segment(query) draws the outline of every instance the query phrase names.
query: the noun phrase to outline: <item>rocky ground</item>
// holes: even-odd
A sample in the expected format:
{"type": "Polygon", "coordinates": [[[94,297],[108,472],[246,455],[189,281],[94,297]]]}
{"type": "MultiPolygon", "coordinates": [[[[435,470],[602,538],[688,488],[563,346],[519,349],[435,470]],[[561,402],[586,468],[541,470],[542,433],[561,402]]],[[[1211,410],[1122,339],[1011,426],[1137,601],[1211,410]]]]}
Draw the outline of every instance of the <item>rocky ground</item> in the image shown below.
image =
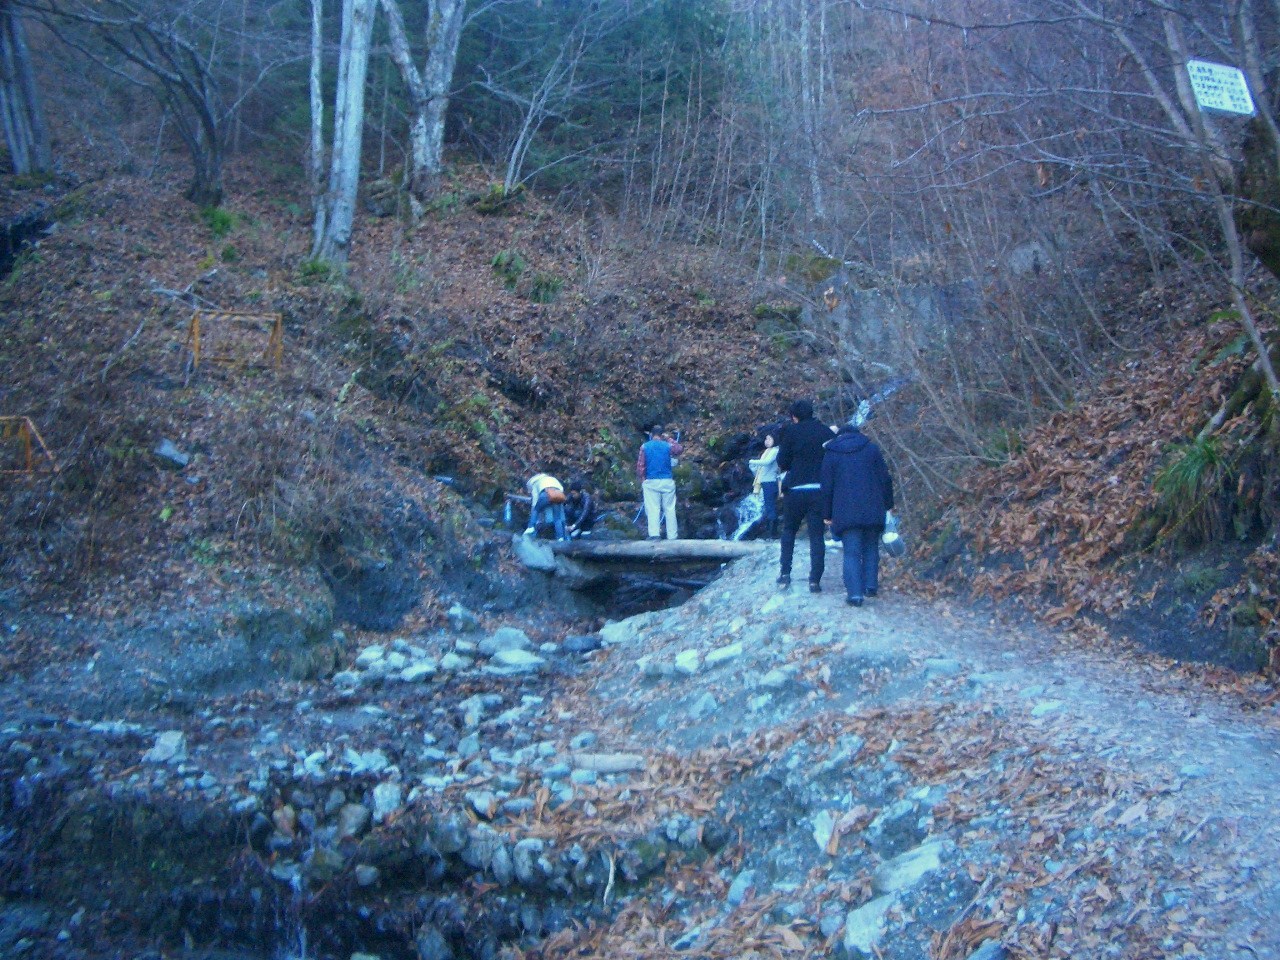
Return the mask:
{"type": "MultiPolygon", "coordinates": [[[[486,631],[462,608],[451,611],[449,629],[352,648],[331,679],[91,716],[67,684],[12,682],[1,688],[0,763],[8,785],[0,802],[0,954],[91,960],[115,956],[404,958],[495,957],[934,957],[1280,957],[1278,841],[1269,798],[1280,761],[1280,717],[1269,687],[1244,676],[1196,673],[1098,637],[1044,632],[896,589],[891,565],[883,595],[858,611],[844,606],[834,549],[822,595],[806,592],[803,558],[789,592],[776,590],[776,545],[737,564],[685,605],[609,624],[597,633],[543,640],[534,624],[486,631]]],[[[69,650],[62,678],[81,666],[69,650]]]]}

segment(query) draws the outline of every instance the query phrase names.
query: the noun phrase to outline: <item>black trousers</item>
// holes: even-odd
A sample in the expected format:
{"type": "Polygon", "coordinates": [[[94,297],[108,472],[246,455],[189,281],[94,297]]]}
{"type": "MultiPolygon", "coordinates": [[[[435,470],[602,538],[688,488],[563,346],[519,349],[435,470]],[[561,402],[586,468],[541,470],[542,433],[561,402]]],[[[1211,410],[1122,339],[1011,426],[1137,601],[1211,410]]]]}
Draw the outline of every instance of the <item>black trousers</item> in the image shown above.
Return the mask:
{"type": "Polygon", "coordinates": [[[802,521],[807,522],[810,551],[810,566],[809,581],[814,584],[821,580],[825,566],[824,521],[821,506],[821,490],[788,491],[783,498],[780,569],[780,576],[790,578],[795,540],[802,521]]]}

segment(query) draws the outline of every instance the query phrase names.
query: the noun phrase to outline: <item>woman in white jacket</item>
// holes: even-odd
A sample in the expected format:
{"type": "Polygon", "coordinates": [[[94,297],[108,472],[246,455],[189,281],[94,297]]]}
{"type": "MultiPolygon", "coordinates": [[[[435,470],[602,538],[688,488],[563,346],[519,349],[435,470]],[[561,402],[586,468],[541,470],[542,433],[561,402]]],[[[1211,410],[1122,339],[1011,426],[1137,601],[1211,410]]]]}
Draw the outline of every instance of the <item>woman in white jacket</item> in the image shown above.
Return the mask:
{"type": "Polygon", "coordinates": [[[763,496],[763,510],[762,514],[763,536],[771,538],[777,536],[778,519],[777,506],[779,483],[779,470],[776,462],[778,453],[773,434],[767,434],[764,440],[764,450],[759,458],[749,460],[749,466],[755,474],[755,483],[763,496]]]}

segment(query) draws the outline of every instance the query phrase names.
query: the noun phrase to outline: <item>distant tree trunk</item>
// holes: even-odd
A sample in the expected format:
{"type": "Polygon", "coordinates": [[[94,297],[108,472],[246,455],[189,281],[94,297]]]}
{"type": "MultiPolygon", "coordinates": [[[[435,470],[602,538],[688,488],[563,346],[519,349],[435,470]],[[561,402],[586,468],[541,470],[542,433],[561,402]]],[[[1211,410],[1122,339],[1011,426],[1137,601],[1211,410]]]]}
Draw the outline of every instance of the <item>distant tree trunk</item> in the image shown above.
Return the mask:
{"type": "Polygon", "coordinates": [[[426,62],[420,72],[415,65],[398,0],[381,0],[381,6],[388,19],[391,52],[406,86],[410,107],[410,163],[406,181],[415,215],[420,214],[422,205],[438,192],[441,173],[445,120],[466,10],[465,0],[429,0],[428,10],[426,62]]]}
{"type": "Polygon", "coordinates": [[[48,135],[40,105],[20,14],[10,0],[0,0],[0,117],[15,173],[22,175],[50,172],[52,164],[48,135]]]}
{"type": "Polygon", "coordinates": [[[334,129],[328,188],[322,212],[318,212],[311,258],[345,264],[348,254],[357,196],[362,149],[365,91],[371,36],[377,0],[344,0],[340,54],[335,101],[334,129]]]}
{"type": "Polygon", "coordinates": [[[311,12],[312,16],[309,83],[310,105],[310,141],[308,163],[308,186],[315,218],[315,230],[313,244],[324,234],[324,217],[325,211],[323,187],[324,167],[323,120],[324,110],[322,80],[323,54],[323,0],[311,0],[311,12]]]}

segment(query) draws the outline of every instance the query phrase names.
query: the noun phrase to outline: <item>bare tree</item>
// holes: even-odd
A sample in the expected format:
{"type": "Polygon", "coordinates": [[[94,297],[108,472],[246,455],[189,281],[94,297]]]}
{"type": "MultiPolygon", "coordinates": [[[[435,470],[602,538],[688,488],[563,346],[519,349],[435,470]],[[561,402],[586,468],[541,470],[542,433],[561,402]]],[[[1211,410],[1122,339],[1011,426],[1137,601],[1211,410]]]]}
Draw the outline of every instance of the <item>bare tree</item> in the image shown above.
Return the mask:
{"type": "Polygon", "coordinates": [[[338,263],[344,263],[348,256],[359,181],[364,121],[366,80],[372,34],[378,0],[344,0],[342,11],[342,32],[335,99],[333,140],[327,191],[316,208],[311,255],[313,259],[338,263]]]}
{"type": "Polygon", "coordinates": [[[240,66],[224,49],[231,30],[224,21],[222,0],[188,0],[180,3],[148,0],[12,0],[35,13],[65,43],[116,78],[150,91],[173,123],[192,159],[193,173],[186,197],[201,206],[218,205],[223,197],[223,169],[227,131],[242,102],[272,70],[293,58],[293,52],[259,36],[243,48],[263,58],[248,82],[227,72],[240,66]]]}
{"type": "Polygon", "coordinates": [[[51,170],[52,160],[47,128],[44,119],[25,38],[21,12],[11,0],[0,0],[0,118],[15,174],[44,174],[51,170]]]}

